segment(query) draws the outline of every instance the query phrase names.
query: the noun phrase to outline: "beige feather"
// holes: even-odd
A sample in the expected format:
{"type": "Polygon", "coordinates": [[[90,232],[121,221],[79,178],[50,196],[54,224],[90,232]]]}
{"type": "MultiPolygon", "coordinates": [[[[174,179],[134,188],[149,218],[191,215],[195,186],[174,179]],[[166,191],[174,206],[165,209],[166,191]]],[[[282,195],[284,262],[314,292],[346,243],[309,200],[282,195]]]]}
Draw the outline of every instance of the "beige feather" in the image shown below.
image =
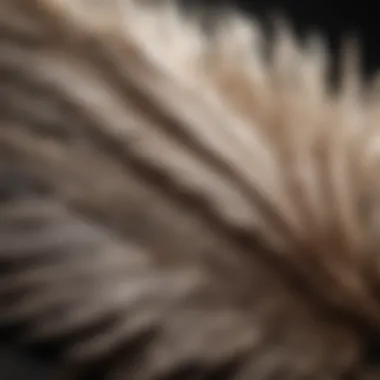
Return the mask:
{"type": "Polygon", "coordinates": [[[145,380],[198,378],[239,379],[329,379],[362,378],[367,369],[364,353],[368,331],[377,331],[380,326],[378,235],[379,225],[378,141],[379,99],[376,88],[363,89],[359,68],[352,64],[357,54],[349,44],[341,89],[333,94],[327,81],[328,57],[317,37],[301,45],[287,27],[281,27],[268,58],[263,52],[265,37],[255,25],[237,14],[221,17],[208,36],[194,19],[184,18],[171,1],[0,0],[0,268],[0,323],[24,327],[20,340],[30,343],[61,342],[60,362],[68,378],[83,378],[91,368],[90,378],[145,380]]]}

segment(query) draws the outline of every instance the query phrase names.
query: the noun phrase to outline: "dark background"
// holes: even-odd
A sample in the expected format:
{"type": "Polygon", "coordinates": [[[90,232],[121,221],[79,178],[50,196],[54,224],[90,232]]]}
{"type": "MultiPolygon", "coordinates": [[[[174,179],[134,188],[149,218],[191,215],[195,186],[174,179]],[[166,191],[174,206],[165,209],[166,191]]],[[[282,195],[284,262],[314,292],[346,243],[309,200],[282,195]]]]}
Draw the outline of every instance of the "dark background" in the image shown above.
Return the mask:
{"type": "Polygon", "coordinates": [[[237,6],[248,14],[255,15],[261,21],[269,21],[272,15],[279,12],[289,20],[297,33],[301,36],[312,30],[318,30],[324,37],[331,50],[336,64],[342,40],[344,34],[355,33],[361,44],[361,54],[364,73],[368,79],[380,66],[380,49],[377,44],[380,37],[380,21],[377,0],[362,0],[344,1],[338,0],[178,0],[185,3],[218,8],[225,6],[237,6]]]}
{"type": "MultiPolygon", "coordinates": [[[[339,47],[343,34],[349,32],[356,32],[361,41],[364,70],[368,77],[375,72],[380,65],[380,50],[377,45],[380,37],[380,24],[375,0],[355,0],[351,2],[320,0],[230,0],[179,0],[184,2],[218,8],[224,5],[236,5],[249,14],[257,15],[261,20],[268,20],[273,13],[279,11],[286,16],[300,35],[310,30],[319,30],[325,37],[332,51],[333,56],[337,58],[339,54],[339,47]]],[[[0,380],[51,380],[54,376],[48,374],[46,365],[35,359],[19,356],[4,346],[0,348],[0,380]]]]}
{"type": "Polygon", "coordinates": [[[358,37],[362,47],[363,68],[366,74],[370,75],[377,71],[380,65],[380,50],[378,44],[380,37],[380,25],[379,12],[376,7],[380,6],[376,0],[371,1],[367,0],[339,1],[330,0],[260,0],[256,1],[244,0],[237,0],[238,5],[247,12],[253,14],[259,14],[263,17],[267,17],[274,11],[280,10],[292,23],[300,35],[311,29],[322,32],[330,46],[335,57],[338,56],[342,38],[344,34],[354,32],[358,37]]]}

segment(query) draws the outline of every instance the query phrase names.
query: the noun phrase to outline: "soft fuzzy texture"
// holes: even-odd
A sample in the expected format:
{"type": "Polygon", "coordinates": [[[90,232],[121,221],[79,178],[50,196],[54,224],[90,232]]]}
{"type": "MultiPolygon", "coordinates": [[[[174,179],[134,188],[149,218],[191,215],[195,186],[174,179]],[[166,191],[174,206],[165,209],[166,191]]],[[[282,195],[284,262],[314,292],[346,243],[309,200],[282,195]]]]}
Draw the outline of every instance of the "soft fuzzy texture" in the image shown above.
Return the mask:
{"type": "Polygon", "coordinates": [[[224,15],[211,26],[183,17],[170,0],[81,1],[55,0],[0,0],[0,326],[17,327],[10,335],[20,343],[39,345],[53,344],[64,378],[149,380],[158,379],[234,379],[238,380],[363,379],[368,369],[365,353],[369,335],[380,327],[378,236],[379,232],[378,129],[379,112],[377,88],[363,89],[355,61],[355,45],[349,45],[342,85],[338,93],[330,91],[326,78],[327,57],[319,40],[313,37],[305,47],[299,46],[284,25],[269,50],[261,33],[240,15],[224,15]]]}

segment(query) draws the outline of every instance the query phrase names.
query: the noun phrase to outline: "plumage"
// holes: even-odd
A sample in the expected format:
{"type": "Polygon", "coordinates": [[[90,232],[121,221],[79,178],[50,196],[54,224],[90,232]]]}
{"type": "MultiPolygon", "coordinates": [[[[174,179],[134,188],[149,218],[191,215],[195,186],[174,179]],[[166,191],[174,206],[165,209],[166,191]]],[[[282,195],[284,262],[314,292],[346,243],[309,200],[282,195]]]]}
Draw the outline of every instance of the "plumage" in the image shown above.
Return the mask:
{"type": "Polygon", "coordinates": [[[333,92],[327,81],[328,57],[316,36],[302,46],[283,24],[270,48],[259,28],[238,14],[223,15],[206,28],[198,19],[184,17],[171,1],[0,0],[0,327],[15,328],[10,335],[19,345],[55,347],[54,357],[65,379],[206,379],[267,380],[278,379],[364,379],[368,370],[368,335],[377,333],[380,323],[378,241],[379,225],[378,140],[379,100],[376,83],[365,89],[361,82],[354,44],[348,46],[340,90],[333,92]]]}

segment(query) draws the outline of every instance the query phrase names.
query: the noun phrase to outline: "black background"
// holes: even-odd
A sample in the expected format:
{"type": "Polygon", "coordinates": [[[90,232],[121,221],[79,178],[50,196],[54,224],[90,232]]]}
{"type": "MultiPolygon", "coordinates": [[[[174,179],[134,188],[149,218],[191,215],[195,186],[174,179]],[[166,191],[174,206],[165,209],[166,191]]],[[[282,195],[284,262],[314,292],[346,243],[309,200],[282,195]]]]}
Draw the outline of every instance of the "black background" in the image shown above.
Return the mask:
{"type": "Polygon", "coordinates": [[[379,8],[379,3],[375,1],[361,0],[348,1],[308,0],[262,0],[256,1],[242,0],[235,2],[246,11],[253,14],[258,13],[264,17],[276,10],[280,10],[294,25],[300,34],[304,33],[311,29],[316,29],[324,34],[326,39],[332,48],[334,56],[338,55],[342,38],[345,34],[354,32],[358,37],[362,50],[363,65],[364,71],[368,74],[372,74],[377,71],[380,65],[380,51],[379,47],[380,31],[379,8]]]}
{"type": "Polygon", "coordinates": [[[225,5],[238,7],[247,13],[257,16],[259,20],[268,20],[275,13],[282,13],[300,36],[312,30],[318,30],[324,37],[331,50],[336,63],[339,53],[342,39],[345,34],[354,33],[359,39],[361,47],[361,54],[363,66],[363,72],[369,77],[380,68],[380,49],[377,44],[380,37],[380,12],[376,9],[379,5],[377,1],[363,0],[359,1],[315,0],[178,0],[185,3],[217,8],[225,5]]]}

